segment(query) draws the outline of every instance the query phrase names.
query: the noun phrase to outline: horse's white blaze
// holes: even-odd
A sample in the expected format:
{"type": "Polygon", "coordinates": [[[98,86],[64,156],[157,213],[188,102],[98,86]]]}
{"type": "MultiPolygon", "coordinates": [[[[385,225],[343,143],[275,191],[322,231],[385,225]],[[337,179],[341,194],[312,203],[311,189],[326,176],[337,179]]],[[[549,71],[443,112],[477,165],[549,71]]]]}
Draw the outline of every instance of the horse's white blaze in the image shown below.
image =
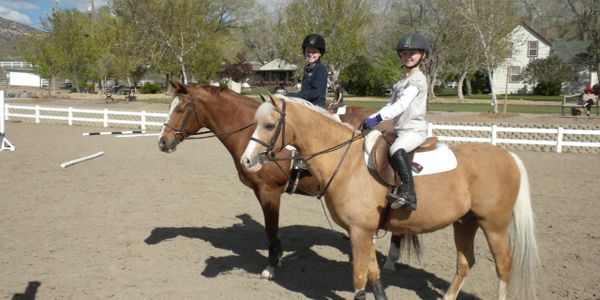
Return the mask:
{"type": "MultiPolygon", "coordinates": [[[[172,114],[175,108],[179,103],[179,101],[180,101],[178,97],[175,97],[172,101],[170,108],[165,124],[169,122],[170,121],[170,117],[172,114]]],[[[159,135],[159,139],[163,136],[166,126],[162,125],[161,131],[159,135]]]]}
{"type": "MultiPolygon", "coordinates": [[[[259,159],[259,149],[255,149],[261,145],[253,140],[250,140],[245,150],[240,159],[241,164],[250,172],[255,172],[261,169],[262,165],[259,159]]],[[[251,137],[258,139],[256,131],[255,131],[251,137]]]]}

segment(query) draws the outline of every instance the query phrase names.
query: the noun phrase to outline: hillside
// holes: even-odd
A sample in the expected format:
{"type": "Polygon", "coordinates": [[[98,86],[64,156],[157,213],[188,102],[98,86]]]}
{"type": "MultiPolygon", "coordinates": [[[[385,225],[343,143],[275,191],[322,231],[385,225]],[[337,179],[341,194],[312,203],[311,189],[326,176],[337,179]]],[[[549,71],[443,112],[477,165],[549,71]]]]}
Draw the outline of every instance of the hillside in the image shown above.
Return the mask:
{"type": "Polygon", "coordinates": [[[38,33],[42,31],[32,27],[0,17],[0,60],[17,60],[22,57],[16,47],[21,38],[28,35],[38,33]]]}

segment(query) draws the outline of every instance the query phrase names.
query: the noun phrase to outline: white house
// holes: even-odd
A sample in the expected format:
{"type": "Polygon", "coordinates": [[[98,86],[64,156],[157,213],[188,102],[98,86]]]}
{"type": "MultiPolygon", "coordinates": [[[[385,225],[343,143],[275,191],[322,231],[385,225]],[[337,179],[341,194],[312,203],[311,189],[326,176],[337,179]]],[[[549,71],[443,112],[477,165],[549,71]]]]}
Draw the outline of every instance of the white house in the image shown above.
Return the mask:
{"type": "Polygon", "coordinates": [[[523,94],[532,92],[534,86],[521,81],[521,73],[531,60],[536,59],[545,58],[550,55],[551,45],[549,41],[526,24],[521,22],[509,35],[509,40],[512,45],[510,55],[494,69],[494,90],[497,94],[512,93],[518,93],[523,94]]]}

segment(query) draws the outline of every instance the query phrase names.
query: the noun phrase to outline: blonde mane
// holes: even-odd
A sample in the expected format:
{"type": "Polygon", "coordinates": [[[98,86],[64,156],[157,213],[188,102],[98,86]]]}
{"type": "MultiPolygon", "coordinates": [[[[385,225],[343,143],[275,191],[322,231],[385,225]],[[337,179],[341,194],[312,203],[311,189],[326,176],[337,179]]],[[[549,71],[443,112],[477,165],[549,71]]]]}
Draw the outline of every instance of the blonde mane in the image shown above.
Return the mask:
{"type": "MultiPolygon", "coordinates": [[[[270,96],[276,98],[281,101],[286,101],[289,103],[293,103],[298,104],[319,113],[324,116],[339,123],[341,123],[339,119],[322,107],[312,104],[312,103],[301,98],[292,97],[288,97],[278,94],[270,95],[270,96]]],[[[267,113],[274,108],[272,102],[266,102],[261,104],[257,110],[255,120],[266,117],[267,113]]],[[[343,123],[342,124],[346,125],[350,128],[352,128],[350,125],[343,123]]]]}

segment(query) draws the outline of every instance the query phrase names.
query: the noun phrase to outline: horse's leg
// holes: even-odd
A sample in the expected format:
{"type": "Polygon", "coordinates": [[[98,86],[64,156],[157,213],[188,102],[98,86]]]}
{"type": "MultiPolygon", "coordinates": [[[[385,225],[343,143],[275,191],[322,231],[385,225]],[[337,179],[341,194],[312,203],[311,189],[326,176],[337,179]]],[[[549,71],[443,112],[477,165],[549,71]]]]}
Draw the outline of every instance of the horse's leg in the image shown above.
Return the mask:
{"type": "Polygon", "coordinates": [[[372,263],[372,252],[374,252],[374,247],[372,239],[374,232],[367,232],[366,230],[355,227],[350,229],[349,232],[352,248],[352,253],[353,261],[352,259],[353,273],[353,284],[355,291],[355,300],[361,300],[366,299],[366,291],[365,291],[368,275],[376,275],[369,274],[372,263]]]}
{"type": "Polygon", "coordinates": [[[381,300],[388,300],[380,277],[381,276],[378,264],[376,254],[375,247],[372,243],[371,254],[369,268],[367,277],[370,284],[371,284],[375,298],[381,300]]]}
{"type": "Polygon", "coordinates": [[[474,240],[478,225],[475,220],[470,220],[472,221],[462,224],[457,222],[453,223],[455,245],[457,250],[457,267],[455,276],[453,280],[445,294],[443,299],[446,300],[456,299],[464,282],[466,276],[467,276],[470,269],[475,264],[474,247],[474,240]]]}
{"type": "Polygon", "coordinates": [[[261,272],[260,278],[270,280],[274,278],[275,268],[279,266],[280,258],[282,255],[282,248],[281,243],[278,237],[278,224],[281,195],[281,190],[266,187],[261,189],[255,189],[255,194],[261,206],[263,213],[265,225],[265,229],[269,246],[268,249],[267,267],[261,272]]]}
{"type": "Polygon", "coordinates": [[[392,272],[396,270],[395,267],[395,262],[397,262],[399,258],[400,254],[400,247],[401,237],[397,235],[393,234],[391,238],[390,245],[384,266],[383,267],[384,270],[392,272]]]}
{"type": "Polygon", "coordinates": [[[482,229],[485,234],[495,262],[497,275],[499,279],[498,286],[498,300],[502,300],[506,299],[507,293],[507,286],[510,274],[512,259],[508,239],[508,224],[483,224],[482,229]]]}

